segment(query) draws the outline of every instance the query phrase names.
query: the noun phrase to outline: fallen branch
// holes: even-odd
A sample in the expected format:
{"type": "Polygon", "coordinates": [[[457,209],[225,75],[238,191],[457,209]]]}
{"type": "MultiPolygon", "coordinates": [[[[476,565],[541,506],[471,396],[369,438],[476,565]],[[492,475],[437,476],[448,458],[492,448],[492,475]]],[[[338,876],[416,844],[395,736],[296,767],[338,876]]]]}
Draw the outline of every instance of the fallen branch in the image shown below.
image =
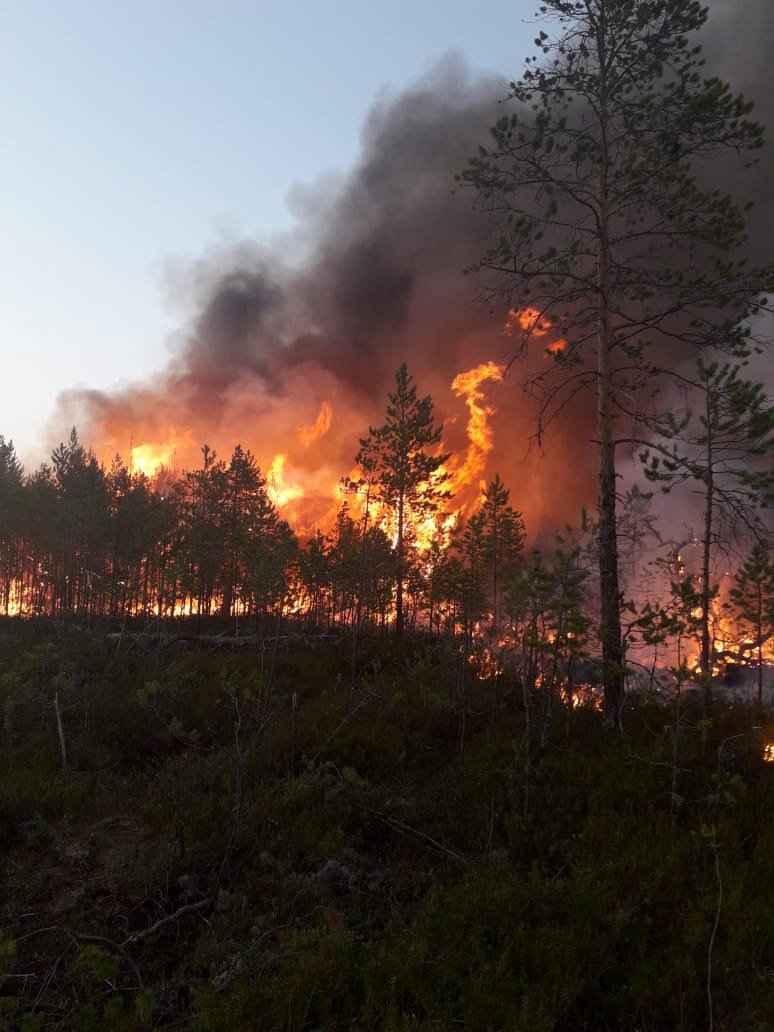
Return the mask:
{"type": "Polygon", "coordinates": [[[168,925],[174,923],[187,914],[197,912],[213,905],[216,893],[211,893],[196,903],[186,904],[178,908],[173,912],[159,919],[151,925],[127,937],[120,943],[114,944],[117,949],[121,951],[140,942],[149,937],[168,925]]]}
{"type": "Polygon", "coordinates": [[[370,700],[378,697],[377,695],[370,693],[365,695],[355,707],[351,709],[318,750],[309,762],[309,766],[312,766],[334,738],[357,712],[370,700]]]}
{"type": "Polygon", "coordinates": [[[293,636],[285,635],[262,636],[258,635],[195,634],[189,633],[111,632],[106,635],[106,641],[116,643],[118,647],[124,641],[145,651],[160,650],[175,646],[187,647],[197,645],[213,649],[231,649],[279,647],[287,650],[294,641],[307,645],[336,642],[343,640],[340,635],[324,633],[293,636]]]}
{"type": "Polygon", "coordinates": [[[422,839],[431,844],[434,848],[458,862],[465,864],[469,862],[466,857],[423,832],[407,824],[399,819],[374,809],[366,807],[366,811],[377,817],[396,831],[407,836],[412,835],[422,839]]]}

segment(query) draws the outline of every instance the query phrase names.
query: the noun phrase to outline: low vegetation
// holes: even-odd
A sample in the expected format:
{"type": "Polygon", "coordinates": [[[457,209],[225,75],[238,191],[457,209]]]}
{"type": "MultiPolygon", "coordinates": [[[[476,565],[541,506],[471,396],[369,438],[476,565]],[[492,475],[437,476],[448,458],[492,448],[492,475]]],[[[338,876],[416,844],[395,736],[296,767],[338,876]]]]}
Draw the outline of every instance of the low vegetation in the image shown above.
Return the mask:
{"type": "Polygon", "coordinates": [[[773,764],[763,762],[769,718],[758,709],[714,703],[709,716],[686,694],[667,706],[640,696],[628,701],[621,734],[603,728],[599,712],[523,686],[508,670],[481,678],[450,641],[360,636],[360,677],[351,690],[351,640],[284,638],[234,651],[200,647],[153,649],[74,626],[8,620],[0,629],[0,837],[4,878],[0,906],[0,1015],[9,1029],[456,1029],[767,1029],[774,1024],[773,764]]]}

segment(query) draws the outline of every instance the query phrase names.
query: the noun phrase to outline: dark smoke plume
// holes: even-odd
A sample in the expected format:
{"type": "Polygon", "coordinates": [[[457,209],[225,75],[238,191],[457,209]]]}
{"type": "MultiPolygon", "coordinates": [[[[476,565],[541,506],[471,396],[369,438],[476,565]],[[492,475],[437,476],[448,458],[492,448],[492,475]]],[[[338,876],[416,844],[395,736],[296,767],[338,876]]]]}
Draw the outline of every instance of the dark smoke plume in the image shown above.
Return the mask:
{"type": "MultiPolygon", "coordinates": [[[[406,360],[422,392],[433,394],[438,416],[446,421],[445,444],[463,447],[466,411],[448,388],[455,374],[487,360],[503,361],[513,343],[503,332],[504,316],[474,302],[475,284],[461,274],[486,247],[488,228],[466,192],[455,192],[453,174],[463,169],[499,114],[507,80],[517,73],[523,54],[514,53],[514,66],[500,77],[473,81],[461,57],[443,57],[430,75],[395,98],[375,104],[362,132],[362,157],[336,190],[307,191],[300,235],[304,261],[293,266],[284,254],[249,245],[199,266],[199,279],[205,286],[198,313],[163,375],[153,382],[111,392],[73,391],[62,396],[56,426],[76,422],[84,440],[102,455],[109,449],[127,454],[128,441],[165,440],[172,431],[187,442],[179,463],[194,466],[197,446],[207,441],[226,459],[237,441],[254,450],[264,469],[279,450],[314,484],[314,476],[326,465],[341,475],[350,471],[359,436],[380,419],[395,369],[406,360]],[[313,422],[323,399],[333,404],[331,430],[309,447],[298,445],[297,426],[313,422]]],[[[492,389],[495,448],[486,473],[500,472],[530,521],[553,524],[576,516],[580,503],[592,503],[595,493],[591,414],[577,404],[571,415],[576,425],[558,427],[545,455],[528,448],[533,416],[514,379],[492,389]]],[[[771,126],[774,78],[771,61],[774,8],[768,0],[715,0],[703,40],[710,74],[717,73],[757,101],[756,115],[771,126]]],[[[774,149],[770,145],[754,173],[742,182],[756,206],[749,247],[752,259],[765,258],[769,244],[774,149]]],[[[738,194],[737,169],[730,164],[722,169],[725,189],[738,194]]]]}

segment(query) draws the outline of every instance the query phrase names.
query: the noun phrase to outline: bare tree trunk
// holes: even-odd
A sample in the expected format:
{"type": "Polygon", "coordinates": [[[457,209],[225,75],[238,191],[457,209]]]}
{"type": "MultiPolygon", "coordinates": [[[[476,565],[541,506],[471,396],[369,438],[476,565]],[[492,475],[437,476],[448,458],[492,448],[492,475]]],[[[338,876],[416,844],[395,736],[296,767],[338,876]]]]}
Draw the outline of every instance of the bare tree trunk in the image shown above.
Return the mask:
{"type": "MultiPolygon", "coordinates": [[[[713,478],[711,466],[708,462],[707,482],[705,506],[702,566],[701,609],[701,649],[700,662],[705,708],[709,709],[711,698],[712,668],[710,620],[711,587],[710,583],[713,506],[713,478]]],[[[711,463],[711,441],[708,446],[711,463]]]]}
{"type": "Polygon", "coordinates": [[[763,638],[762,617],[759,610],[758,633],[758,646],[757,650],[758,656],[758,702],[759,708],[762,707],[763,698],[763,638]]]}
{"type": "Polygon", "coordinates": [[[705,710],[709,710],[711,702],[711,683],[712,679],[711,658],[710,613],[711,589],[710,581],[711,569],[712,532],[714,512],[714,479],[713,466],[714,460],[711,403],[711,393],[708,389],[705,395],[706,404],[707,440],[705,498],[704,526],[702,548],[702,581],[700,605],[701,609],[701,650],[700,661],[705,710]]]}
{"type": "Polygon", "coordinates": [[[67,773],[68,767],[65,736],[61,714],[61,711],[58,700],[58,693],[55,693],[53,706],[55,714],[57,727],[57,732],[59,741],[62,770],[67,773]]]}
{"type": "Polygon", "coordinates": [[[365,507],[363,516],[358,593],[357,598],[352,633],[352,646],[350,680],[350,711],[354,706],[354,699],[357,676],[358,638],[362,619],[363,596],[365,588],[367,546],[367,536],[370,504],[371,484],[369,480],[366,487],[365,507]]]}
{"type": "MultiPolygon", "coordinates": [[[[611,359],[612,333],[608,303],[608,265],[607,242],[604,237],[600,245],[598,278],[599,294],[597,408],[597,423],[599,466],[598,533],[601,619],[600,632],[602,649],[604,696],[604,718],[607,725],[620,727],[624,692],[623,679],[623,654],[620,619],[620,595],[617,540],[615,447],[613,436],[611,403],[612,399],[612,382],[611,359]]],[[[603,195],[600,199],[600,221],[606,219],[607,198],[603,195]]]]}
{"type": "Polygon", "coordinates": [[[624,694],[623,673],[623,650],[621,638],[620,605],[616,526],[616,478],[611,429],[609,423],[609,389],[600,378],[600,390],[598,424],[600,439],[599,498],[599,545],[601,622],[600,633],[602,647],[605,721],[608,725],[620,727],[624,694]]]}
{"type": "Polygon", "coordinates": [[[291,775],[296,778],[298,774],[297,751],[297,706],[298,700],[297,693],[293,692],[291,698],[291,775]]]}
{"type": "Polygon", "coordinates": [[[470,630],[466,621],[463,638],[464,644],[460,661],[458,688],[459,716],[458,746],[460,769],[464,766],[467,725],[467,675],[468,659],[472,647],[470,630]]]}
{"type": "Polygon", "coordinates": [[[606,48],[604,10],[597,26],[598,59],[601,77],[599,123],[600,164],[598,186],[598,258],[597,279],[598,301],[597,336],[597,426],[599,469],[598,532],[601,618],[600,634],[602,648],[605,724],[620,728],[624,693],[617,538],[615,447],[613,433],[612,397],[613,389],[612,351],[614,340],[611,319],[609,294],[610,286],[608,225],[609,221],[608,152],[607,127],[608,123],[607,100],[604,71],[608,60],[606,48]]]}
{"type": "Polygon", "coordinates": [[[395,636],[398,641],[402,640],[404,629],[403,583],[404,573],[404,535],[405,501],[403,493],[401,491],[398,502],[397,564],[396,618],[395,629],[395,636]]]}

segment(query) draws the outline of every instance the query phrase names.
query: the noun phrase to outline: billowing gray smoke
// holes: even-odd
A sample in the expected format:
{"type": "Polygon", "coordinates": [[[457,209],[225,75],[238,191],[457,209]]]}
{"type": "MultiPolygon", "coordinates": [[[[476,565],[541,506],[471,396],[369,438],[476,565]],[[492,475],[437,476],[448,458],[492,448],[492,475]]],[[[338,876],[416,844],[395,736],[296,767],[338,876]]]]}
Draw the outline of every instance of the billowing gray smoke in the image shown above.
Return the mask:
{"type": "MultiPolygon", "coordinates": [[[[738,157],[729,156],[716,162],[709,171],[717,188],[753,205],[748,221],[747,258],[754,265],[774,262],[774,65],[770,59],[774,49],[774,5],[768,0],[710,0],[709,19],[701,38],[707,75],[717,75],[754,103],[753,116],[766,126],[767,146],[757,154],[753,168],[742,171],[738,157]]],[[[655,495],[653,507],[658,516],[658,527],[664,540],[684,546],[702,532],[703,492],[699,489],[666,498],[655,495]]],[[[774,365],[770,352],[752,354],[743,376],[766,383],[768,395],[774,395],[774,365]]],[[[660,404],[676,413],[691,407],[691,397],[672,387],[660,396],[660,404]]],[[[623,456],[618,466],[626,486],[642,482],[641,468],[635,453],[629,463],[623,456]]],[[[752,324],[753,334],[762,341],[774,340],[774,318],[762,313],[752,324]]],[[[689,380],[695,373],[694,361],[688,360],[674,367],[689,380]]],[[[727,524],[723,527],[733,551],[734,535],[740,528],[727,524]]],[[[697,550],[688,544],[681,549],[687,560],[693,553],[695,567],[697,550]]],[[[762,517],[772,524],[772,513],[762,513],[762,517]]]]}
{"type": "Polygon", "coordinates": [[[754,117],[767,127],[767,145],[753,169],[741,174],[737,163],[728,162],[725,167],[726,177],[722,185],[729,191],[753,201],[754,205],[749,221],[750,259],[757,263],[771,262],[774,255],[774,64],[774,4],[769,0],[711,0],[709,20],[702,41],[708,72],[730,83],[733,89],[754,102],[754,117]]]}
{"type": "MultiPolygon", "coordinates": [[[[63,395],[57,427],[76,421],[83,439],[102,455],[134,443],[176,440],[179,464],[194,465],[197,447],[207,440],[226,458],[237,441],[253,449],[265,469],[278,451],[322,498],[336,478],[351,470],[358,437],[380,418],[395,369],[405,360],[423,392],[432,393],[438,416],[445,420],[445,445],[463,447],[466,409],[448,388],[456,373],[488,360],[503,361],[512,342],[503,332],[504,312],[493,313],[475,301],[475,283],[461,275],[487,244],[487,228],[469,193],[454,191],[453,174],[463,168],[497,116],[510,70],[495,79],[473,81],[461,58],[445,57],[431,74],[397,98],[374,105],[362,133],[362,159],[338,188],[305,192],[300,264],[254,244],[200,263],[192,273],[202,289],[199,312],[160,381],[114,392],[74,391],[63,395]],[[332,405],[331,429],[312,444],[298,442],[298,427],[312,424],[324,400],[332,405]],[[321,477],[323,466],[336,476],[321,477]]],[[[556,522],[574,518],[580,504],[592,502],[595,494],[589,414],[578,404],[569,414],[576,424],[558,428],[545,456],[528,449],[532,415],[513,377],[489,392],[497,413],[487,474],[501,473],[529,520],[556,522]]],[[[774,69],[771,62],[774,7],[769,0],[715,0],[704,41],[709,67],[758,100],[757,115],[773,125],[774,69]]],[[[774,147],[769,147],[757,169],[742,185],[758,205],[752,224],[751,255],[760,260],[769,244],[774,147]]],[[[738,166],[727,165],[725,187],[737,194],[738,166]]],[[[515,70],[524,55],[514,54],[515,70]]]]}

